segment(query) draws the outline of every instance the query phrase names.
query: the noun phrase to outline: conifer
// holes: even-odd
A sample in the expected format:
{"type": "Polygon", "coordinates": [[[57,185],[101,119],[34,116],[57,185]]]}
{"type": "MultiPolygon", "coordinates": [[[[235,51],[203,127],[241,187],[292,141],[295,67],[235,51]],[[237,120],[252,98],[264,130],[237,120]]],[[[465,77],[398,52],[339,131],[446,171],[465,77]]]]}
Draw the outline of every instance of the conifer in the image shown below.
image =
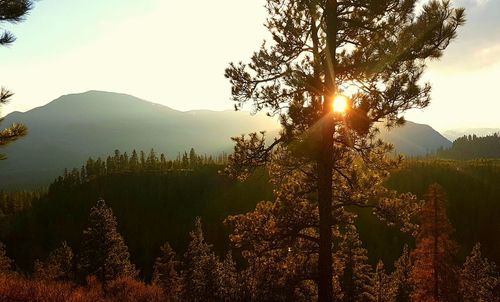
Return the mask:
{"type": "Polygon", "coordinates": [[[176,258],[176,254],[171,247],[169,243],[165,243],[160,249],[161,254],[156,260],[153,269],[152,284],[158,286],[162,288],[166,296],[170,298],[170,301],[177,301],[177,299],[180,295],[182,291],[182,279],[179,274],[178,270],[180,263],[176,258]]]}
{"type": "Polygon", "coordinates": [[[397,259],[394,266],[394,270],[391,276],[392,286],[392,291],[391,293],[395,302],[405,302],[410,301],[411,291],[412,293],[411,279],[412,263],[408,247],[406,244],[403,249],[403,252],[399,259],[397,259]]]}
{"type": "Polygon", "coordinates": [[[446,195],[441,186],[435,184],[430,186],[426,195],[426,201],[421,213],[421,222],[420,231],[417,237],[417,242],[416,249],[412,252],[412,256],[414,263],[411,275],[413,290],[411,297],[412,301],[428,301],[453,302],[458,300],[458,270],[455,264],[458,246],[451,238],[453,229],[446,215],[446,195]]]}
{"type": "Polygon", "coordinates": [[[50,253],[47,259],[43,262],[36,260],[34,267],[34,274],[35,278],[39,279],[50,280],[67,281],[73,279],[73,260],[74,256],[71,247],[68,246],[66,242],[62,242],[60,246],[50,253]]]}
{"type": "Polygon", "coordinates": [[[217,273],[218,259],[212,250],[212,246],[205,242],[201,220],[198,216],[195,221],[195,228],[190,233],[191,240],[184,256],[184,260],[185,270],[183,271],[184,287],[184,295],[185,301],[191,302],[195,302],[208,301],[206,302],[218,301],[217,296],[218,284],[217,273]]]}
{"type": "Polygon", "coordinates": [[[5,245],[1,242],[0,243],[0,273],[5,273],[10,271],[12,267],[13,262],[6,254],[6,249],[5,245]]]}
{"type": "MultiPolygon", "coordinates": [[[[15,23],[23,20],[24,16],[29,12],[32,7],[32,0],[18,0],[16,1],[0,1],[0,29],[3,28],[4,23],[15,23]]],[[[20,124],[14,124],[4,129],[0,128],[0,147],[3,147],[13,142],[27,134],[27,126],[20,124]]],[[[4,31],[0,33],[0,46],[7,46],[15,41],[15,37],[10,31],[4,31]]],[[[14,94],[10,91],[2,87],[0,89],[0,107],[8,103],[14,94]]],[[[6,158],[5,154],[0,154],[0,161],[6,158]]],[[[1,115],[0,117],[0,123],[2,120],[1,115]]]]}
{"type": "Polygon", "coordinates": [[[478,242],[474,247],[471,253],[467,258],[460,273],[460,289],[463,301],[467,301],[496,302],[500,301],[500,297],[498,295],[498,290],[500,286],[500,276],[496,270],[496,265],[492,262],[488,261],[488,259],[482,257],[480,244],[478,242]]]}
{"type": "Polygon", "coordinates": [[[122,237],[118,232],[116,219],[113,214],[112,209],[106,204],[104,200],[99,200],[95,206],[90,210],[89,220],[87,229],[83,231],[82,248],[79,263],[79,270],[86,276],[93,275],[105,285],[111,281],[121,277],[130,276],[134,277],[136,273],[134,266],[130,263],[128,249],[122,237]]]}

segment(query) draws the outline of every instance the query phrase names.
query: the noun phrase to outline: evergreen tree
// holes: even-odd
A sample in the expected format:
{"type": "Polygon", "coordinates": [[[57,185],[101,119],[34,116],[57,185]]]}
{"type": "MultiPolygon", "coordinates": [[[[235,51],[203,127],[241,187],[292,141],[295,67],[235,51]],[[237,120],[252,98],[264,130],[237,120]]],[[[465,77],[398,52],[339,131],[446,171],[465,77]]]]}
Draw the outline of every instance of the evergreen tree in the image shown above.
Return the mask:
{"type": "Polygon", "coordinates": [[[392,294],[395,302],[405,302],[410,301],[411,291],[412,293],[411,279],[412,263],[408,247],[406,244],[403,249],[403,252],[399,259],[397,259],[394,266],[395,268],[391,276],[392,286],[392,294]]]}
{"type": "Polygon", "coordinates": [[[455,265],[456,257],[458,246],[451,238],[453,229],[448,220],[445,207],[446,197],[445,193],[439,185],[435,184],[430,186],[426,196],[426,201],[421,214],[421,222],[420,231],[417,237],[417,244],[416,248],[412,253],[414,264],[411,274],[412,285],[414,289],[412,295],[412,301],[421,301],[452,302],[458,300],[457,283],[458,285],[458,271],[455,265]]]}
{"type": "Polygon", "coordinates": [[[107,206],[104,200],[99,200],[95,206],[91,209],[89,217],[88,227],[83,233],[81,254],[79,264],[79,269],[85,276],[94,275],[97,279],[105,284],[120,277],[129,276],[135,276],[136,272],[134,266],[130,263],[128,249],[123,239],[117,230],[117,223],[111,208],[107,206]]]}
{"type": "Polygon", "coordinates": [[[234,301],[241,301],[241,281],[234,260],[230,251],[226,256],[223,261],[217,263],[217,279],[218,283],[217,298],[218,301],[225,301],[229,302],[234,301]]]}
{"type": "Polygon", "coordinates": [[[5,273],[10,271],[12,266],[13,262],[6,254],[6,250],[5,246],[1,241],[0,243],[0,273],[5,273]]]}
{"type": "Polygon", "coordinates": [[[496,302],[500,301],[500,296],[498,296],[500,284],[500,276],[496,270],[496,265],[481,256],[481,250],[479,242],[474,247],[470,255],[467,257],[460,274],[460,290],[462,295],[463,301],[480,302],[496,302]]]}
{"type": "Polygon", "coordinates": [[[156,260],[153,269],[152,283],[162,288],[166,296],[170,298],[170,301],[176,301],[180,295],[182,291],[182,280],[177,270],[180,264],[176,259],[176,255],[168,243],[165,243],[160,249],[161,254],[156,260]]]}
{"type": "Polygon", "coordinates": [[[373,274],[372,267],[367,263],[368,259],[367,250],[363,248],[359,236],[355,227],[350,227],[345,236],[344,240],[341,244],[339,252],[337,256],[343,260],[343,271],[340,280],[343,296],[342,302],[353,302],[372,301],[373,297],[373,289],[371,285],[372,275],[373,274]]]}
{"type": "MultiPolygon", "coordinates": [[[[356,162],[364,161],[368,166],[376,166],[371,161],[378,161],[389,149],[373,140],[376,132],[375,122],[383,120],[390,127],[405,121],[400,115],[410,108],[425,108],[430,102],[430,85],[420,83],[427,60],[438,58],[456,35],[456,29],[464,23],[464,9],[453,9],[448,1],[429,0],[421,9],[417,9],[417,0],[338,1],[334,0],[266,0],[268,16],[266,26],[272,37],[272,42],[263,43],[259,51],[255,52],[249,64],[231,64],[225,74],[232,86],[232,96],[237,110],[251,103],[256,111],[264,110],[271,115],[279,115],[283,130],[281,136],[268,147],[263,136],[255,133],[248,137],[236,138],[235,154],[231,158],[230,173],[242,176],[273,159],[273,152],[281,148],[291,150],[289,164],[307,159],[307,164],[316,168],[304,171],[317,194],[312,201],[319,206],[317,280],[320,301],[333,301],[332,229],[336,221],[332,215],[336,199],[344,193],[336,178],[348,178],[348,183],[355,178],[345,171],[345,167],[351,167],[352,162],[346,164],[345,159],[357,154],[359,158],[356,162]],[[351,97],[348,111],[345,115],[332,113],[333,100],[347,89],[356,91],[351,97]]],[[[384,170],[381,162],[376,169],[384,170]]]]}
{"type": "Polygon", "coordinates": [[[66,242],[62,242],[60,246],[50,253],[47,259],[43,262],[36,260],[34,267],[34,274],[35,278],[49,280],[54,280],[65,281],[72,280],[73,276],[73,253],[72,249],[68,246],[66,242]]]}
{"type": "MultiPolygon", "coordinates": [[[[17,0],[15,1],[0,1],[0,28],[5,23],[14,23],[22,21],[25,15],[29,12],[32,7],[32,1],[28,0],[17,0]]],[[[21,137],[27,134],[27,127],[21,124],[14,124],[9,127],[4,129],[0,129],[0,147],[3,147],[15,141],[21,137]]],[[[7,31],[3,31],[0,35],[0,46],[6,46],[14,42],[15,38],[13,34],[7,31]]],[[[0,107],[6,104],[11,100],[13,93],[2,87],[0,89],[0,107]]],[[[4,154],[0,154],[0,160],[5,159],[6,158],[4,154]]],[[[0,122],[3,120],[0,116],[0,122]]]]}
{"type": "Polygon", "coordinates": [[[369,299],[374,302],[392,302],[393,300],[391,279],[385,272],[383,261],[379,260],[371,283],[372,289],[372,297],[369,299]]]}
{"type": "Polygon", "coordinates": [[[212,250],[212,246],[205,242],[205,241],[202,229],[201,219],[198,217],[195,221],[195,228],[190,233],[191,240],[184,256],[185,269],[183,273],[183,278],[185,283],[184,292],[185,300],[189,302],[214,301],[218,301],[217,297],[218,285],[217,273],[218,261],[216,256],[212,250]]]}

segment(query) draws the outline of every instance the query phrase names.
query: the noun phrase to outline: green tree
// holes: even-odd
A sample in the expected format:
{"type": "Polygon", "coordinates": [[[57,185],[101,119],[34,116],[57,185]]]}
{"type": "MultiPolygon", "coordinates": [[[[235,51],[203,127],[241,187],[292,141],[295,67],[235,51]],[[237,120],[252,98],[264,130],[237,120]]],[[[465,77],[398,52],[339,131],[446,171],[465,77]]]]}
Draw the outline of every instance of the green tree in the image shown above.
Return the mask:
{"type": "Polygon", "coordinates": [[[176,258],[176,254],[168,243],[165,243],[160,249],[161,254],[156,260],[153,269],[152,283],[161,287],[163,290],[166,296],[170,298],[170,301],[177,301],[182,291],[182,279],[179,274],[178,270],[180,263],[176,258]]]}
{"type": "MultiPolygon", "coordinates": [[[[232,94],[236,109],[251,103],[256,111],[265,110],[270,114],[278,114],[283,127],[282,136],[269,146],[265,146],[265,140],[257,134],[236,139],[236,149],[231,161],[234,171],[245,172],[268,162],[275,147],[290,148],[292,143],[303,142],[302,155],[306,153],[316,169],[308,172],[311,181],[315,181],[317,195],[314,200],[319,208],[318,276],[319,301],[333,301],[332,226],[336,223],[332,216],[337,187],[333,186],[335,177],[350,176],[343,171],[344,159],[353,153],[358,153],[369,164],[373,157],[366,154],[381,146],[374,142],[375,122],[383,121],[389,126],[403,123],[401,113],[409,109],[426,107],[430,100],[430,85],[421,83],[421,79],[427,60],[438,58],[456,35],[456,29],[464,23],[464,9],[452,9],[449,1],[428,1],[421,10],[417,8],[417,0],[338,1],[334,0],[266,0],[266,7],[268,14],[266,25],[272,36],[272,41],[263,43],[259,51],[255,52],[249,64],[231,64],[225,74],[232,84],[232,94]],[[354,90],[346,116],[332,113],[334,95],[354,90]]],[[[382,156],[388,149],[379,149],[378,156],[382,156]]],[[[297,152],[290,155],[295,159],[302,157],[297,152]]]]}
{"type": "Polygon", "coordinates": [[[184,256],[185,269],[183,273],[183,277],[185,285],[184,292],[185,300],[190,302],[213,301],[218,301],[217,296],[218,285],[217,272],[218,261],[216,256],[212,250],[212,246],[205,242],[202,227],[201,219],[197,218],[195,221],[195,228],[190,233],[191,240],[184,256]]]}
{"type": "Polygon", "coordinates": [[[470,255],[467,257],[460,274],[460,288],[463,300],[464,301],[473,301],[496,302],[500,301],[500,297],[498,296],[500,284],[500,276],[496,270],[496,265],[481,256],[481,248],[479,243],[474,246],[474,247],[470,255]]]}
{"type": "Polygon", "coordinates": [[[0,273],[5,273],[10,271],[12,266],[13,262],[6,254],[6,251],[5,246],[1,241],[0,243],[0,273]]]}
{"type": "MultiPolygon", "coordinates": [[[[16,23],[22,21],[25,15],[29,12],[32,7],[32,1],[28,0],[18,0],[16,1],[0,1],[0,26],[5,23],[16,23]]],[[[0,147],[3,147],[15,141],[21,137],[27,134],[27,127],[21,124],[14,124],[9,127],[4,129],[0,129],[0,147]]],[[[7,31],[3,31],[0,35],[0,46],[7,46],[15,41],[15,36],[11,33],[7,31]]],[[[2,87],[0,90],[0,107],[6,104],[11,100],[13,93],[2,87]]],[[[0,154],[0,160],[1,160],[6,158],[4,154],[0,154]]],[[[3,120],[0,117],[0,122],[3,120]]]]}
{"type": "Polygon", "coordinates": [[[74,256],[71,247],[68,246],[66,242],[62,242],[61,245],[51,252],[46,260],[42,262],[37,260],[34,266],[34,274],[35,278],[48,280],[52,280],[67,281],[73,279],[73,274],[74,270],[73,260],[74,256]]]}
{"type": "Polygon", "coordinates": [[[128,249],[122,237],[117,230],[117,223],[111,208],[107,206],[104,200],[99,200],[95,206],[91,209],[89,217],[88,227],[83,233],[81,253],[79,261],[79,270],[86,276],[93,275],[106,286],[111,281],[120,277],[131,276],[135,276],[136,272],[133,264],[130,262],[128,249]]]}

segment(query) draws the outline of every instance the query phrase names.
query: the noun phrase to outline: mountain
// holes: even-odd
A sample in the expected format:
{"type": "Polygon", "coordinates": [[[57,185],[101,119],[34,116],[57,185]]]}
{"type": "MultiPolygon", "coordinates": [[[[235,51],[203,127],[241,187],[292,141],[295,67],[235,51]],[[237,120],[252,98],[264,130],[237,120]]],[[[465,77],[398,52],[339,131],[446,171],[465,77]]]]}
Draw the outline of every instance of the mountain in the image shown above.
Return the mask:
{"type": "MultiPolygon", "coordinates": [[[[85,93],[65,95],[44,106],[36,108],[25,113],[15,112],[8,115],[1,125],[22,122],[30,128],[28,136],[1,150],[9,157],[4,161],[0,161],[0,188],[20,189],[47,185],[66,168],[80,167],[90,157],[106,157],[116,149],[129,152],[134,149],[146,151],[153,148],[159,153],[164,153],[171,158],[192,147],[199,153],[216,154],[224,151],[231,152],[233,144],[229,137],[256,131],[268,130],[270,134],[277,133],[278,125],[274,120],[263,115],[252,116],[244,112],[224,111],[220,112],[204,110],[181,112],[165,106],[143,100],[129,95],[98,91],[90,91],[85,93]]],[[[451,143],[428,126],[408,122],[405,126],[388,132],[382,130],[382,137],[393,143],[397,151],[412,155],[422,155],[434,150],[441,146],[446,147],[451,143]]]]}
{"type": "Polygon", "coordinates": [[[477,135],[478,137],[482,137],[494,134],[495,133],[500,133],[500,128],[467,128],[465,129],[454,129],[443,132],[443,135],[450,140],[453,141],[457,139],[466,135],[477,135]]]}
{"type": "Polygon", "coordinates": [[[410,156],[419,156],[426,155],[435,151],[440,148],[448,148],[452,146],[452,142],[428,125],[415,123],[408,120],[403,127],[399,127],[388,130],[382,126],[380,135],[382,139],[393,144],[397,153],[401,153],[410,156]]]}

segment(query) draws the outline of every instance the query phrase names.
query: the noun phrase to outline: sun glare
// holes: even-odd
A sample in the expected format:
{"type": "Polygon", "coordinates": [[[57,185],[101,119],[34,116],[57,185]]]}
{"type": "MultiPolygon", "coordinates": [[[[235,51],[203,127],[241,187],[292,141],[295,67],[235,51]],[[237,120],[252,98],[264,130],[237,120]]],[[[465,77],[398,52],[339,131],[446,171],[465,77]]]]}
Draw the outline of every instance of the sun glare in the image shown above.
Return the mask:
{"type": "Polygon", "coordinates": [[[348,98],[342,95],[336,95],[333,102],[333,112],[338,113],[345,113],[348,108],[348,98]]]}

